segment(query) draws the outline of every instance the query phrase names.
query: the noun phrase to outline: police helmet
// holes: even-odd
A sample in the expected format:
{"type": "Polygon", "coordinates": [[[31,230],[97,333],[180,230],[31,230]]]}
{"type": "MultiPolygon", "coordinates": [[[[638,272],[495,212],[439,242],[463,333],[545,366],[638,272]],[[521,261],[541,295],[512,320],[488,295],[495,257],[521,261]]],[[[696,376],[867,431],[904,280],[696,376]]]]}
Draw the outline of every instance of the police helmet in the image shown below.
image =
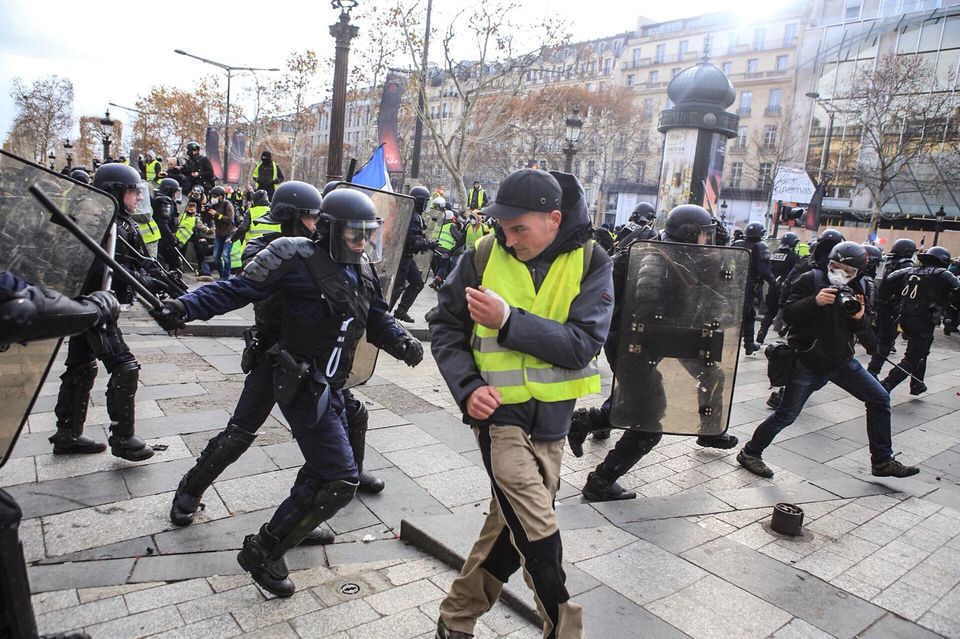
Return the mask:
{"type": "Polygon", "coordinates": [[[160,181],[156,190],[160,194],[168,196],[172,198],[180,191],[180,185],[174,178],[165,178],[160,181]]]}
{"type": "Polygon", "coordinates": [[[734,241],[742,240],[744,237],[744,231],[738,228],[735,228],[733,232],[733,236],[732,236],[734,241]]]}
{"type": "MultiPolygon", "coordinates": [[[[830,252],[829,256],[829,260],[853,267],[860,271],[866,267],[868,259],[867,252],[863,246],[851,241],[842,241],[835,245],[830,252]]],[[[823,242],[821,239],[821,246],[823,242]]]]}
{"type": "Polygon", "coordinates": [[[949,266],[952,257],[950,253],[946,248],[939,246],[935,246],[918,255],[918,259],[921,264],[927,266],[933,266],[945,268],[949,266]]]}
{"type": "Polygon", "coordinates": [[[650,224],[656,217],[656,210],[652,205],[646,202],[641,202],[634,208],[628,220],[635,223],[643,223],[650,224]]]}
{"type": "Polygon", "coordinates": [[[191,141],[187,143],[186,147],[188,155],[189,156],[196,154],[199,154],[201,148],[200,144],[194,141],[191,141]]]}
{"type": "Polygon", "coordinates": [[[811,252],[815,262],[820,263],[823,258],[827,256],[836,245],[844,241],[843,235],[838,231],[834,229],[827,229],[820,234],[816,246],[811,245],[811,252]]]}
{"type": "Polygon", "coordinates": [[[330,255],[336,262],[345,263],[379,262],[382,258],[382,219],[378,218],[376,208],[371,198],[363,192],[348,188],[340,188],[333,191],[323,198],[321,209],[321,220],[329,225],[328,235],[330,255]]]}
{"type": "Polygon", "coordinates": [[[415,213],[421,213],[425,210],[430,197],[430,192],[426,187],[420,185],[412,187],[408,195],[415,198],[415,213]]]}
{"type": "Polygon", "coordinates": [[[313,185],[299,181],[288,181],[279,185],[275,191],[271,204],[271,210],[269,214],[270,222],[279,223],[298,221],[301,214],[307,214],[315,217],[320,214],[322,199],[320,192],[313,185]]]}
{"type": "Polygon", "coordinates": [[[90,177],[88,173],[83,169],[79,168],[75,168],[70,172],[69,177],[76,181],[80,182],[84,184],[90,184],[90,177]]]}
{"type": "Polygon", "coordinates": [[[334,190],[342,182],[338,180],[333,180],[327,182],[324,186],[322,192],[322,196],[324,197],[334,190]]]}
{"type": "Polygon", "coordinates": [[[897,257],[906,258],[912,258],[916,253],[918,249],[916,244],[912,239],[906,238],[900,238],[895,241],[891,247],[889,254],[897,257]]]}
{"type": "Polygon", "coordinates": [[[838,231],[834,229],[826,229],[819,235],[818,239],[820,243],[824,243],[824,242],[836,244],[845,241],[843,235],[838,231]]]}
{"type": "Polygon", "coordinates": [[[268,206],[270,202],[269,194],[263,189],[258,189],[253,193],[252,198],[252,206],[268,206]]]}
{"type": "Polygon", "coordinates": [[[716,228],[712,216],[702,207],[690,204],[678,206],[671,210],[666,219],[665,231],[668,241],[696,244],[703,233],[707,234],[707,244],[713,244],[716,228]]]}
{"type": "Polygon", "coordinates": [[[875,268],[878,267],[882,260],[882,251],[874,245],[867,243],[860,244],[865,250],[867,254],[867,265],[875,268]]]}
{"type": "Polygon", "coordinates": [[[746,226],[745,233],[745,239],[754,239],[758,240],[763,238],[766,230],[763,223],[755,221],[756,222],[751,222],[746,226]]]}
{"type": "Polygon", "coordinates": [[[791,232],[787,232],[781,237],[780,242],[780,246],[783,247],[795,248],[800,240],[799,236],[795,233],[791,232]]]}
{"type": "Polygon", "coordinates": [[[107,163],[97,169],[93,179],[93,187],[111,194],[119,201],[122,201],[124,190],[139,190],[142,179],[138,171],[129,165],[114,163],[107,163]]]}
{"type": "Polygon", "coordinates": [[[216,197],[225,198],[226,194],[224,187],[218,185],[211,188],[209,194],[211,198],[216,197]]]}

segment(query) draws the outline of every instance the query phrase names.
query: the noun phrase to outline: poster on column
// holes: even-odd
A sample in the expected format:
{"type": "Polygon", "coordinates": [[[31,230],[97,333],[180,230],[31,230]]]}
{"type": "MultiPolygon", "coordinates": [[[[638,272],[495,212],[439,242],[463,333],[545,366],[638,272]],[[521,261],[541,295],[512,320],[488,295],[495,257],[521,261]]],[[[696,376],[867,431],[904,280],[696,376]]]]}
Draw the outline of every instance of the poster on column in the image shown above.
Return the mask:
{"type": "Polygon", "coordinates": [[[404,172],[404,164],[402,155],[399,148],[398,127],[398,115],[404,89],[403,78],[391,71],[387,76],[384,86],[377,122],[379,143],[383,145],[386,167],[389,172],[404,172]]]}
{"type": "Polygon", "coordinates": [[[220,153],[219,152],[220,143],[218,129],[208,125],[205,138],[205,153],[211,163],[213,172],[217,179],[222,179],[223,175],[220,153]]]}
{"type": "Polygon", "coordinates": [[[704,201],[702,206],[713,215],[720,217],[719,201],[722,189],[722,179],[725,157],[726,138],[720,134],[713,133],[710,145],[709,158],[704,187],[704,201]]]}
{"type": "Polygon", "coordinates": [[[663,153],[662,167],[657,210],[658,222],[662,222],[668,212],[678,205],[688,203],[691,191],[691,183],[696,152],[697,136],[697,129],[675,129],[667,132],[663,153]]]}
{"type": "Polygon", "coordinates": [[[229,157],[229,163],[227,169],[227,177],[225,181],[232,184],[240,184],[241,162],[243,157],[245,144],[245,133],[241,131],[235,131],[231,137],[231,143],[229,157]]]}

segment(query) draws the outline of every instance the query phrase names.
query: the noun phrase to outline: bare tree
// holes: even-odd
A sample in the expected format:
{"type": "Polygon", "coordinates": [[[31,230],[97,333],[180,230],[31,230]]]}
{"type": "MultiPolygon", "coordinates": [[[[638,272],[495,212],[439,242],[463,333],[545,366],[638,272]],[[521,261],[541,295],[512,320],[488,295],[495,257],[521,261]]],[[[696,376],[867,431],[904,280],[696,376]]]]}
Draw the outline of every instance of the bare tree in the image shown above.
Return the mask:
{"type": "Polygon", "coordinates": [[[313,128],[316,117],[316,110],[310,107],[311,100],[315,92],[314,84],[319,64],[316,54],[311,49],[291,54],[286,63],[287,70],[280,79],[275,82],[272,94],[273,105],[285,123],[284,130],[288,135],[290,142],[290,161],[289,178],[299,179],[298,167],[301,157],[304,133],[313,128]]]}
{"type": "MultiPolygon", "coordinates": [[[[783,185],[777,182],[781,167],[794,165],[796,158],[801,156],[807,139],[802,134],[804,128],[801,120],[785,112],[780,118],[765,118],[761,127],[753,129],[741,146],[739,139],[734,141],[735,153],[741,154],[735,161],[742,161],[741,179],[747,184],[755,185],[764,202],[770,203],[774,191],[783,185]]],[[[730,173],[730,167],[726,166],[724,171],[730,173]]]]}
{"type": "Polygon", "coordinates": [[[132,127],[137,140],[142,140],[142,149],[153,149],[160,153],[182,154],[188,141],[197,141],[202,143],[206,133],[208,107],[198,99],[193,91],[186,91],[173,87],[161,85],[152,87],[148,95],[137,100],[136,108],[140,111],[132,127]]]}
{"type": "Polygon", "coordinates": [[[940,84],[933,68],[920,56],[887,54],[879,58],[874,68],[865,70],[852,79],[850,87],[838,95],[848,129],[852,126],[857,134],[854,140],[845,140],[848,164],[840,167],[840,175],[848,174],[857,186],[867,191],[872,201],[871,229],[876,230],[884,207],[898,195],[911,190],[921,193],[942,183],[936,172],[922,169],[930,154],[943,152],[945,143],[956,147],[956,134],[950,134],[949,127],[956,127],[956,121],[951,119],[960,105],[956,94],[940,84]]]}
{"type": "Polygon", "coordinates": [[[20,154],[42,164],[45,163],[48,152],[60,146],[60,141],[73,125],[73,104],[74,94],[73,85],[70,80],[51,75],[39,79],[29,86],[25,85],[19,78],[15,78],[12,83],[11,96],[15,102],[16,114],[13,129],[16,137],[11,137],[10,142],[15,144],[20,154]]]}

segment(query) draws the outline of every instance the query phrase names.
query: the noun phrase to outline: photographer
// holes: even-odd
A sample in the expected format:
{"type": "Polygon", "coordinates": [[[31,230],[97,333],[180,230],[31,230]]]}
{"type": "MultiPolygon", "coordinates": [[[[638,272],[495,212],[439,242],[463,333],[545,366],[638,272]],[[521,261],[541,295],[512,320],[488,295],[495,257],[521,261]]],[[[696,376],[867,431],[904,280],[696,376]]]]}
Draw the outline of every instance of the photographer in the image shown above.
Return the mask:
{"type": "Polygon", "coordinates": [[[822,271],[812,270],[802,275],[794,284],[783,310],[784,319],[788,326],[788,341],[795,353],[789,379],[778,409],[758,426],[751,439],[737,456],[737,461],[746,469],[759,476],[770,478],[774,473],[763,461],[762,454],[779,432],[794,422],[811,394],[831,381],[864,403],[873,476],[907,477],[919,473],[919,468],[903,465],[893,457],[891,437],[891,411],[889,394],[872,375],[868,373],[854,357],[854,344],[856,335],[863,332],[869,321],[864,309],[864,292],[858,275],[867,265],[867,255],[863,247],[853,242],[840,242],[830,252],[826,279],[822,271]]]}

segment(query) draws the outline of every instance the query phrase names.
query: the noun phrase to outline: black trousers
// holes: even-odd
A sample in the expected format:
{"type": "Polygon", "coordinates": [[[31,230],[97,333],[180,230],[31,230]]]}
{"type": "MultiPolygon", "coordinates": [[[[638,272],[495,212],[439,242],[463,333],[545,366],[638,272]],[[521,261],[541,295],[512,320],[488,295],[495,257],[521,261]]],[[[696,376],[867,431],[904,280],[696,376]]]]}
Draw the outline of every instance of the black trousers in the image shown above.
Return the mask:
{"type": "MultiPolygon", "coordinates": [[[[925,374],[927,357],[933,342],[935,325],[926,317],[915,317],[913,318],[901,318],[900,324],[907,342],[907,346],[903,358],[899,363],[899,367],[892,367],[884,380],[884,385],[891,389],[909,377],[908,372],[922,381],[925,374]]],[[[911,387],[916,388],[917,382],[911,378],[911,387]]]]}
{"type": "Polygon", "coordinates": [[[411,308],[424,285],[424,278],[412,256],[404,255],[401,259],[396,280],[391,297],[391,309],[399,301],[398,309],[406,312],[411,308]]]}

